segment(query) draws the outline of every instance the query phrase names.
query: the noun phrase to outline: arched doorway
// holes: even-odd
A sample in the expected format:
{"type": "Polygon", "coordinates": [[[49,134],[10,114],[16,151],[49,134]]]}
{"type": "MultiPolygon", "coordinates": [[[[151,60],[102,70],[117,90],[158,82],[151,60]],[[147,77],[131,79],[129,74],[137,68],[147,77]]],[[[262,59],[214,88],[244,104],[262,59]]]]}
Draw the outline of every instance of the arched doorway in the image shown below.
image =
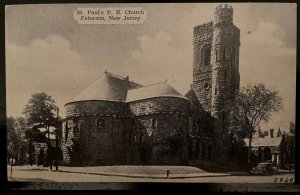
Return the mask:
{"type": "Polygon", "coordinates": [[[262,161],[265,162],[269,160],[271,161],[272,160],[271,149],[268,147],[264,147],[262,153],[263,151],[263,157],[262,161]]]}

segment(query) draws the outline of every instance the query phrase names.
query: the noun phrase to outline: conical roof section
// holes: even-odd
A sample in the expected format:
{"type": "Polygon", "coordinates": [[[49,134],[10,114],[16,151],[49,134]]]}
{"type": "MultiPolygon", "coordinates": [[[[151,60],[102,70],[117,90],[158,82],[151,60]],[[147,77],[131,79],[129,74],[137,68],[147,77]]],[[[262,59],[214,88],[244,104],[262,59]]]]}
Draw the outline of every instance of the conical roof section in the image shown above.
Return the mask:
{"type": "Polygon", "coordinates": [[[128,77],[124,77],[111,73],[105,71],[105,72],[102,76],[81,92],[74,98],[68,103],[80,101],[97,100],[115,101],[120,102],[125,102],[128,90],[129,87],[130,89],[130,82],[128,81],[128,77]]]}
{"type": "Polygon", "coordinates": [[[127,98],[126,102],[128,102],[145,99],[157,97],[175,97],[184,99],[188,99],[182,95],[175,89],[169,84],[166,82],[162,82],[164,83],[160,83],[143,87],[136,88],[128,91],[127,98]]]}

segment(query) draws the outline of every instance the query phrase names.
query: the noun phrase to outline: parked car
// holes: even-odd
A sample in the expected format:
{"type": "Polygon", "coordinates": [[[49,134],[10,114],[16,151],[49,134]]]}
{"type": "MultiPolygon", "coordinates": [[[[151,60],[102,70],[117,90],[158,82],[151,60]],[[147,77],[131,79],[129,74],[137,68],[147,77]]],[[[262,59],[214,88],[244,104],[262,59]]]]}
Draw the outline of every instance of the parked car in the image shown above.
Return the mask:
{"type": "Polygon", "coordinates": [[[254,166],[251,170],[251,174],[252,173],[256,175],[271,175],[275,173],[276,173],[276,168],[273,168],[272,163],[270,162],[262,162],[264,163],[259,163],[255,168],[254,166]]]}

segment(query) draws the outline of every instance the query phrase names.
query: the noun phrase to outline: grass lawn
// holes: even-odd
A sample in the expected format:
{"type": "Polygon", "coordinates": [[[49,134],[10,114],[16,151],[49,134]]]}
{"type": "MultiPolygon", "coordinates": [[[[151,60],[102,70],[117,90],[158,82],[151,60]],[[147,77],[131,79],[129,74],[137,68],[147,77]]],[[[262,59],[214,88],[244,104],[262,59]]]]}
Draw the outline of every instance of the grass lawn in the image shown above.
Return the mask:
{"type": "Polygon", "coordinates": [[[162,174],[166,174],[166,171],[169,170],[171,174],[179,174],[200,173],[206,173],[206,171],[204,171],[198,168],[189,166],[139,166],[135,166],[126,165],[122,166],[105,166],[85,167],[63,167],[60,169],[68,171],[85,172],[106,173],[127,174],[140,174],[151,175],[162,174]]]}

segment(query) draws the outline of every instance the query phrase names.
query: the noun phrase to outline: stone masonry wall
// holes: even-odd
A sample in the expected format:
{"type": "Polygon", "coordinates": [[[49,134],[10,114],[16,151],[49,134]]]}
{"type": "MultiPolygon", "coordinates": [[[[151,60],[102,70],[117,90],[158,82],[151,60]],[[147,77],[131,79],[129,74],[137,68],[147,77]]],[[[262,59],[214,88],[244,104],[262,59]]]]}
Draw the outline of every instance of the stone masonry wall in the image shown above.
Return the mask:
{"type": "Polygon", "coordinates": [[[124,152],[123,151],[123,131],[125,123],[125,118],[124,114],[126,109],[125,103],[102,101],[87,101],[83,102],[79,102],[71,103],[66,105],[66,119],[64,123],[62,145],[63,155],[65,164],[76,165],[76,164],[83,165],[99,165],[119,163],[122,162],[124,152]],[[100,129],[97,126],[97,120],[104,120],[104,127],[100,129]]]}
{"type": "Polygon", "coordinates": [[[134,124],[132,126],[132,141],[135,146],[136,152],[140,154],[138,159],[144,164],[181,164],[187,159],[187,146],[185,146],[188,129],[188,109],[189,104],[187,100],[176,98],[161,97],[159,98],[153,98],[129,103],[129,109],[134,120],[134,124]]]}
{"type": "Polygon", "coordinates": [[[209,22],[204,24],[194,27],[194,31],[193,46],[194,47],[193,54],[193,88],[204,110],[205,110],[210,113],[211,97],[211,64],[207,65],[204,64],[204,57],[202,51],[204,47],[209,47],[211,48],[213,32],[213,22],[209,22]]]}
{"type": "Polygon", "coordinates": [[[239,47],[239,29],[233,25],[233,11],[231,6],[224,5],[226,6],[217,6],[215,13],[215,20],[213,30],[212,59],[212,89],[211,112],[212,116],[216,118],[215,129],[215,150],[214,157],[217,162],[228,162],[228,147],[223,146],[229,146],[230,141],[227,136],[230,122],[230,117],[227,113],[223,111],[226,105],[233,100],[234,96],[238,91],[239,83],[238,59],[239,47]]]}

